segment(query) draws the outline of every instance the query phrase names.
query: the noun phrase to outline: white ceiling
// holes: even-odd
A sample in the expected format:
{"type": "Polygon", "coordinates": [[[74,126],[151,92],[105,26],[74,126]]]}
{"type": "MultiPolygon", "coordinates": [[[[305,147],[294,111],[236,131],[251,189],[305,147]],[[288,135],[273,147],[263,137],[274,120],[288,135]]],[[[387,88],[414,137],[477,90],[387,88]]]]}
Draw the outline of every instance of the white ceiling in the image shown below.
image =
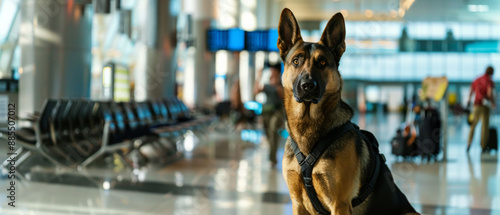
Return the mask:
{"type": "Polygon", "coordinates": [[[284,7],[290,8],[294,13],[299,21],[310,20],[327,20],[335,13],[341,10],[347,11],[346,20],[357,21],[357,20],[390,21],[398,20],[407,21],[460,21],[491,22],[500,23],[500,0],[413,0],[383,0],[290,0],[276,0],[282,3],[284,7]],[[488,5],[490,11],[486,12],[468,12],[468,4],[475,4],[488,5]],[[404,10],[403,6],[407,2],[413,2],[408,10],[404,10]],[[371,10],[372,14],[371,18],[369,12],[367,17],[366,10],[371,10]],[[404,15],[401,14],[400,7],[404,11],[404,15]],[[395,12],[399,12],[397,16],[395,12]]]}

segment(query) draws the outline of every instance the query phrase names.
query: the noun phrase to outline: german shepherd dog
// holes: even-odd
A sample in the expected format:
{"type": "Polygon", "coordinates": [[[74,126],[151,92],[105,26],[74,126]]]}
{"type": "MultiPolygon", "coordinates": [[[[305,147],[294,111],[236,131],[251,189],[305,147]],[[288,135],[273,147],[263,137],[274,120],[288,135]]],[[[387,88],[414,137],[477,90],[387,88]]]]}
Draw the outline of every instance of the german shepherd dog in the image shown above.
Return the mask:
{"type": "MultiPolygon", "coordinates": [[[[338,67],[340,59],[346,48],[345,41],[345,22],[341,13],[335,14],[329,21],[318,43],[303,42],[298,24],[293,14],[289,9],[285,8],[282,12],[278,30],[279,34],[278,45],[281,57],[284,63],[284,72],[282,78],[282,82],[284,89],[284,101],[287,120],[286,125],[291,137],[297,144],[303,154],[307,156],[316,142],[326,135],[329,131],[350,121],[353,116],[353,109],[341,100],[342,82],[338,67]]],[[[374,172],[371,157],[372,150],[364,142],[356,141],[357,137],[355,131],[349,131],[339,138],[333,141],[315,164],[312,173],[312,181],[322,206],[333,214],[378,214],[382,215],[395,214],[417,214],[404,195],[394,183],[391,174],[386,165],[382,163],[381,171],[385,170],[386,174],[380,173],[374,186],[373,191],[364,202],[353,208],[351,200],[359,194],[361,188],[370,178],[370,172],[374,172]]],[[[301,172],[301,168],[294,154],[289,137],[286,144],[282,171],[290,192],[294,215],[318,214],[307,195],[301,172]]]]}

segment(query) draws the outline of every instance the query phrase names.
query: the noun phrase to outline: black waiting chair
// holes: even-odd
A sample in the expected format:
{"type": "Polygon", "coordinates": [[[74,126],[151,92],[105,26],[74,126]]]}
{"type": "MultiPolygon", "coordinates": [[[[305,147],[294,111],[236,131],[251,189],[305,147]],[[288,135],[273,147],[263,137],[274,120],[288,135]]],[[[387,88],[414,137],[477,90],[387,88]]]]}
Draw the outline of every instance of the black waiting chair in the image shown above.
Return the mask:
{"type": "Polygon", "coordinates": [[[119,104],[111,102],[101,102],[98,111],[101,119],[103,130],[101,147],[95,153],[88,157],[85,161],[81,163],[80,167],[85,167],[104,154],[108,152],[117,153],[129,166],[133,166],[126,156],[133,150],[139,150],[142,145],[151,141],[157,137],[144,123],[139,121],[134,113],[132,108],[129,103],[121,103],[119,104]],[[133,145],[136,141],[140,142],[139,146],[133,145]],[[127,153],[123,153],[122,149],[127,149],[127,153]]]}
{"type": "MultiPolygon", "coordinates": [[[[58,104],[58,100],[47,99],[43,106],[39,116],[33,124],[33,128],[21,128],[16,131],[16,137],[17,141],[21,146],[17,151],[18,157],[18,161],[16,162],[16,166],[20,165],[24,161],[32,155],[32,153],[38,153],[55,165],[58,166],[64,166],[58,159],[56,154],[60,150],[53,143],[50,130],[51,120],[53,113],[55,109],[58,104]]],[[[7,135],[6,131],[2,131],[3,137],[7,135]]],[[[5,167],[6,162],[4,162],[5,167]]]]}
{"type": "MultiPolygon", "coordinates": [[[[128,154],[136,150],[140,152],[141,148],[151,143],[152,149],[148,146],[146,150],[155,150],[160,157],[168,157],[178,153],[177,145],[187,131],[204,131],[201,129],[208,122],[192,115],[187,107],[177,98],[161,99],[144,102],[124,102],[118,103],[107,101],[100,102],[80,99],[64,100],[47,99],[40,113],[28,119],[33,122],[33,128],[23,128],[17,131],[17,138],[22,147],[18,150],[19,160],[27,159],[33,152],[37,152],[56,165],[84,168],[100,157],[108,153],[116,153],[128,164],[133,166],[127,158],[128,154]],[[66,165],[61,164],[65,161],[66,165]]],[[[4,138],[8,131],[2,131],[4,138]]]]}

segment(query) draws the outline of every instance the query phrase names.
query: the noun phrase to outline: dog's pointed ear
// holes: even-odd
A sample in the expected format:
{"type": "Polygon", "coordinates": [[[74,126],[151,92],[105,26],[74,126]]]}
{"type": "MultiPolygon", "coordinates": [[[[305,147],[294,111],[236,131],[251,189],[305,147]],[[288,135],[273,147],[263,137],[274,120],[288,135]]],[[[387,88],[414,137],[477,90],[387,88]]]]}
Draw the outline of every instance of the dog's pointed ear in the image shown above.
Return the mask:
{"type": "Polygon", "coordinates": [[[321,38],[319,43],[329,48],[334,54],[336,63],[338,67],[340,59],[346,48],[345,41],[345,23],[343,15],[340,13],[336,13],[329,21],[324,30],[321,38]]]}
{"type": "Polygon", "coordinates": [[[278,40],[277,45],[280,51],[280,56],[284,62],[287,55],[288,51],[298,42],[303,40],[300,33],[300,29],[296,20],[292,12],[288,8],[284,8],[281,14],[278,31],[279,36],[278,40]]]}

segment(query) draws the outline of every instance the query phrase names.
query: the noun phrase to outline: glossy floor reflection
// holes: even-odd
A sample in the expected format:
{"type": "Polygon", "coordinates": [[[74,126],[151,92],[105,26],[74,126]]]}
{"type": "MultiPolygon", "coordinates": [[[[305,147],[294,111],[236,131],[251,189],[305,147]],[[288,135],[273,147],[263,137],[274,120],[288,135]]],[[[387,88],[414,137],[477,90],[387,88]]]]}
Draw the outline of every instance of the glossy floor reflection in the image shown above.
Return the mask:
{"type": "MultiPolygon", "coordinates": [[[[50,168],[34,165],[19,185],[15,209],[7,207],[6,199],[0,197],[0,214],[182,214],[253,214],[292,214],[288,190],[279,169],[273,169],[267,160],[268,147],[264,141],[260,141],[261,132],[249,128],[243,131],[235,131],[231,128],[221,124],[215,130],[197,138],[189,144],[193,144],[193,150],[182,159],[162,167],[153,166],[132,171],[125,168],[104,169],[95,167],[81,172],[50,168]]],[[[370,114],[356,117],[353,121],[376,135],[381,145],[381,150],[386,156],[396,182],[417,210],[427,214],[500,214],[500,168],[497,154],[480,155],[479,132],[475,136],[474,144],[468,156],[465,150],[468,127],[460,118],[450,118],[448,128],[447,161],[429,162],[418,159],[412,162],[397,161],[390,153],[391,149],[389,143],[401,121],[401,116],[396,114],[383,115],[370,114]]],[[[7,180],[0,180],[1,187],[7,187],[7,180]]],[[[284,150],[280,149],[278,156],[282,156],[284,150]]]]}

